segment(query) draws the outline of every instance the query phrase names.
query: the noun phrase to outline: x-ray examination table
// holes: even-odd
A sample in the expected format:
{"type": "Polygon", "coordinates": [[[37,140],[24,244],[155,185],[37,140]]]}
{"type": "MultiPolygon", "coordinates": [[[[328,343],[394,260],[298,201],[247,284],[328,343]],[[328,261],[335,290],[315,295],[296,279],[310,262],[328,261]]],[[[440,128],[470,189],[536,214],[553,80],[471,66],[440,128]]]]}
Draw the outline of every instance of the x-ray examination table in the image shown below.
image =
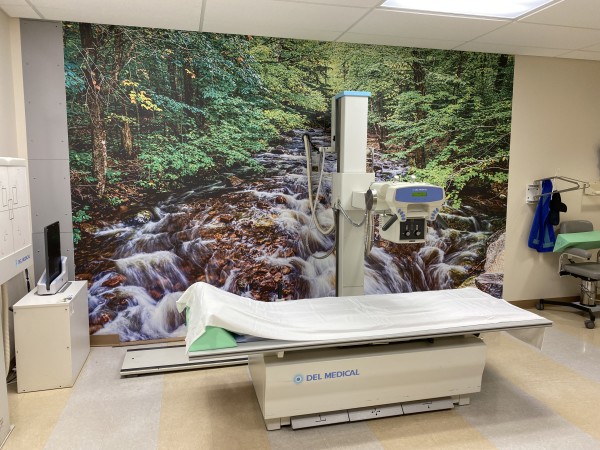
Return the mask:
{"type": "Polygon", "coordinates": [[[273,430],[287,424],[297,428],[448,408],[469,403],[469,395],[480,391],[486,354],[485,345],[478,335],[487,332],[508,331],[536,346],[541,347],[544,328],[552,325],[551,321],[472,288],[451,290],[339,298],[335,297],[276,303],[263,303],[230,294],[199,282],[180,298],[179,307],[189,307],[188,347],[202,334],[207,326],[221,327],[237,333],[269,338],[265,340],[240,343],[237,347],[188,353],[190,360],[211,360],[216,357],[235,358],[247,354],[250,373],[267,429],[273,430]]]}

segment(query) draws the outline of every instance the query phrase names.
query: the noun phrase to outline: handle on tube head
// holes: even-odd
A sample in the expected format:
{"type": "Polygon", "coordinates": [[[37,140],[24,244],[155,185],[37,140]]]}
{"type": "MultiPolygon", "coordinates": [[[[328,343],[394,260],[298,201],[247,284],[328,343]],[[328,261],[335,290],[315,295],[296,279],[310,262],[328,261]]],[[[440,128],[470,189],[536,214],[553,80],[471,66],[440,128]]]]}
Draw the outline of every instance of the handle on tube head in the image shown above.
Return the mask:
{"type": "Polygon", "coordinates": [[[382,231],[386,231],[398,220],[398,216],[397,215],[393,215],[382,227],[382,231]]]}

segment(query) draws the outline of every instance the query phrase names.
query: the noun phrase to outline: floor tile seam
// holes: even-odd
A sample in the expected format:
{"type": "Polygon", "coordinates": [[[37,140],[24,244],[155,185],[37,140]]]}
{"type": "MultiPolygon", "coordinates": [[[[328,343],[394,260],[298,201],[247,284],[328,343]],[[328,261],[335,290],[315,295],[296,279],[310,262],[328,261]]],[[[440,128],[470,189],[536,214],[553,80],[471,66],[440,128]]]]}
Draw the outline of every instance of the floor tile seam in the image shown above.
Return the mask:
{"type": "MultiPolygon", "coordinates": [[[[72,393],[72,388],[67,388],[69,393],[68,393],[67,398],[61,400],[62,402],[62,406],[60,406],[60,410],[55,419],[49,423],[47,428],[44,432],[45,436],[38,435],[40,438],[40,448],[44,448],[57,425],[58,424],[69,399],[72,393]]],[[[9,401],[9,419],[14,428],[6,443],[6,448],[11,448],[11,443],[21,439],[20,433],[23,428],[23,424],[17,423],[14,422],[13,416],[11,416],[11,410],[9,401]]],[[[19,396],[36,395],[36,392],[29,392],[25,393],[15,393],[11,395],[19,396]]],[[[47,412],[45,413],[40,413],[40,419],[43,419],[47,418],[47,412]]],[[[26,412],[21,412],[20,416],[25,416],[26,412]]],[[[16,401],[19,401],[17,397],[16,401]]]]}
{"type": "MultiPolygon", "coordinates": [[[[600,369],[598,373],[598,378],[594,378],[595,375],[590,375],[590,373],[582,368],[581,361],[571,360],[562,356],[556,352],[553,352],[551,347],[547,343],[546,347],[542,346],[542,351],[538,350],[515,338],[511,337],[511,347],[513,343],[531,354],[531,358],[528,358],[528,361],[539,365],[544,364],[556,364],[561,369],[558,371],[554,370],[550,373],[554,378],[559,372],[566,371],[565,377],[560,378],[571,383],[574,376],[581,378],[581,382],[588,386],[595,383],[600,390],[600,369]]],[[[548,382],[554,382],[559,380],[552,379],[548,382]]],[[[567,335],[567,339],[572,339],[572,336],[567,335]]],[[[600,348],[597,353],[600,355],[600,348]]],[[[576,345],[576,341],[572,344],[576,345]]]]}
{"type": "Polygon", "coordinates": [[[571,354],[568,353],[568,347],[560,347],[561,351],[556,351],[556,349],[543,349],[545,355],[557,363],[562,365],[575,372],[580,376],[592,383],[600,384],[600,361],[600,347],[598,350],[596,355],[591,355],[588,351],[588,355],[575,353],[571,354]]]}
{"type": "Polygon", "coordinates": [[[584,321],[584,317],[581,317],[581,330],[576,330],[571,326],[564,325],[558,322],[553,321],[553,328],[574,338],[581,341],[583,340],[586,344],[589,344],[600,349],[600,336],[596,335],[600,330],[596,328],[590,329],[585,328],[584,321]]]}
{"type": "Polygon", "coordinates": [[[598,320],[598,329],[585,329],[582,324],[582,329],[574,329],[574,328],[561,325],[556,326],[552,327],[563,333],[568,335],[577,340],[587,345],[591,345],[597,348],[600,348],[600,320],[598,320]]]}
{"type": "MultiPolygon", "coordinates": [[[[513,382],[510,377],[502,373],[501,368],[496,369],[494,383],[506,386],[507,389],[512,389],[519,398],[529,399],[545,412],[553,416],[568,425],[578,430],[582,436],[590,440],[599,442],[599,449],[600,445],[599,438],[565,416],[559,411],[547,402],[532,393],[527,389],[513,382]]],[[[459,407],[457,411],[464,419],[490,442],[494,448],[498,448],[502,447],[502,442],[506,439],[507,435],[503,434],[496,436],[493,435],[493,429],[498,424],[494,423],[477,424],[473,422],[468,415],[468,410],[459,407]],[[491,431],[485,430],[491,426],[491,431]]],[[[518,444],[526,448],[528,447],[524,441],[518,444]]],[[[486,389],[486,384],[482,384],[482,390],[486,389]]],[[[473,401],[477,401],[476,395],[473,401]]],[[[543,420],[547,421],[547,417],[543,420]]]]}
{"type": "MultiPolygon", "coordinates": [[[[600,440],[600,430],[592,427],[578,416],[572,417],[573,415],[568,413],[566,406],[568,403],[554,400],[536,392],[528,389],[531,385],[535,383],[535,380],[524,380],[523,375],[517,376],[513,372],[507,371],[502,371],[502,364],[498,364],[498,373],[515,387],[535,399],[547,408],[569,423],[576,427],[596,440],[600,440]]],[[[575,377],[584,377],[567,366],[555,360],[549,356],[544,355],[550,364],[554,364],[574,373],[575,377]]],[[[589,396],[589,385],[582,382],[582,396],[589,396]]],[[[600,384],[590,379],[590,382],[598,385],[598,394],[600,398],[600,384]]],[[[532,348],[527,350],[532,352],[537,350],[532,348]]],[[[569,377],[572,382],[573,378],[569,377]]],[[[524,345],[524,348],[528,346],[524,345]]]]}
{"type": "MultiPolygon", "coordinates": [[[[475,423],[472,422],[465,413],[468,412],[468,408],[470,407],[471,403],[477,401],[478,393],[473,393],[470,400],[469,404],[460,406],[456,404],[453,410],[470,428],[469,429],[474,432],[480,437],[481,441],[485,442],[490,449],[494,449],[498,448],[498,447],[493,437],[486,433],[484,429],[475,423]]],[[[480,446],[467,448],[476,448],[480,450],[484,448],[480,446]]],[[[481,390],[485,389],[485,384],[482,382],[481,390]]],[[[434,440],[437,444],[439,442],[434,435],[434,440]]],[[[508,382],[501,379],[500,382],[508,382]]],[[[496,379],[495,382],[499,382],[496,379]]]]}

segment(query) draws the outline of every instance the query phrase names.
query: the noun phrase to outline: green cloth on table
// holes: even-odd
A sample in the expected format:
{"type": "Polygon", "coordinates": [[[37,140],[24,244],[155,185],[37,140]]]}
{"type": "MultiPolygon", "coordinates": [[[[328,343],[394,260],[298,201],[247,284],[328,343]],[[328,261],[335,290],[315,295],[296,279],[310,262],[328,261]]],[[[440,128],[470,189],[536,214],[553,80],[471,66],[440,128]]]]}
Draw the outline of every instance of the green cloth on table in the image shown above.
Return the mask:
{"type": "Polygon", "coordinates": [[[600,248],[600,231],[588,231],[590,232],[569,233],[557,234],[556,241],[553,252],[562,252],[569,248],[578,248],[587,250],[600,248]]]}
{"type": "Polygon", "coordinates": [[[225,329],[218,327],[207,326],[205,333],[193,342],[188,351],[191,352],[236,347],[237,343],[232,335],[225,329]]]}
{"type": "MultiPolygon", "coordinates": [[[[207,326],[205,332],[193,342],[188,351],[188,352],[192,352],[218,349],[236,347],[237,343],[233,335],[225,329],[219,327],[207,326]]],[[[186,322],[189,316],[189,307],[186,311],[186,322]]]]}

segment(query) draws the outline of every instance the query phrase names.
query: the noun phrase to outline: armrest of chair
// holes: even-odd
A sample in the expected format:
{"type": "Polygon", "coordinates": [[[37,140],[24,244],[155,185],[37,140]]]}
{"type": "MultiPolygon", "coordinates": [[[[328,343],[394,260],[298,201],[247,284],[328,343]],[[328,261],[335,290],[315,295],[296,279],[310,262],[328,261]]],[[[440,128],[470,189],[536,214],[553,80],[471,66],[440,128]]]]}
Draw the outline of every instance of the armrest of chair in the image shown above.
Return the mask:
{"type": "MultiPolygon", "coordinates": [[[[568,274],[569,273],[563,273],[563,266],[567,263],[574,264],[573,257],[578,258],[589,261],[592,256],[592,252],[587,250],[573,247],[567,249],[560,254],[558,265],[558,271],[561,276],[568,274]]],[[[598,252],[597,257],[600,261],[600,252],[598,252]]]]}
{"type": "Polygon", "coordinates": [[[582,258],[588,260],[592,257],[592,253],[590,251],[583,249],[572,247],[573,248],[569,248],[563,252],[563,255],[568,255],[577,257],[582,258]]]}

